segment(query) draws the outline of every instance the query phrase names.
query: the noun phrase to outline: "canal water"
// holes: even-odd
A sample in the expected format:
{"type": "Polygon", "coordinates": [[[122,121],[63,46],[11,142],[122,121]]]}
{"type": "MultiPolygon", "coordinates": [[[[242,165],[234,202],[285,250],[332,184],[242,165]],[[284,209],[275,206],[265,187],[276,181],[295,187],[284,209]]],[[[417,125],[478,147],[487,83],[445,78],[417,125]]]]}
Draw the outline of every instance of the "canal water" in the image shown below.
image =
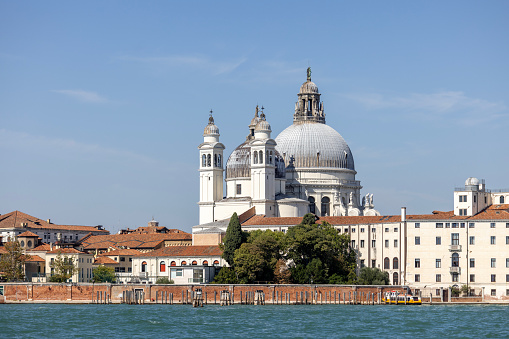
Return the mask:
{"type": "Polygon", "coordinates": [[[262,338],[335,338],[339,337],[390,338],[396,337],[419,338],[509,338],[509,305],[433,305],[411,306],[379,305],[372,306],[360,305],[309,305],[287,306],[270,305],[260,306],[242,306],[238,305],[223,307],[209,304],[202,308],[193,308],[188,305],[83,305],[49,304],[2,304],[0,308],[0,338],[61,338],[65,337],[82,338],[102,337],[107,338],[262,338]]]}

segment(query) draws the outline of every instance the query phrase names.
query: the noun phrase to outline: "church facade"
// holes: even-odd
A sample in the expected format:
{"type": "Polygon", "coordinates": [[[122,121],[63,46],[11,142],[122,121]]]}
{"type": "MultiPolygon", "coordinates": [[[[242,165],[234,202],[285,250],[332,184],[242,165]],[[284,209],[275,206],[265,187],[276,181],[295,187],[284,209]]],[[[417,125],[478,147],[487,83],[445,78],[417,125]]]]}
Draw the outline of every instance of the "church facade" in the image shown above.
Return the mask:
{"type": "Polygon", "coordinates": [[[223,154],[225,147],[219,140],[220,134],[212,116],[204,130],[203,143],[199,145],[200,159],[200,197],[199,206],[200,214],[199,223],[205,224],[227,219],[235,212],[239,215],[250,210],[255,214],[270,217],[301,217],[310,212],[320,216],[376,216],[381,214],[374,209],[372,193],[362,197],[360,191],[362,187],[356,177],[353,155],[347,143],[338,132],[326,124],[324,108],[317,85],[311,81],[311,71],[308,67],[307,79],[300,88],[293,116],[293,123],[273,140],[271,127],[263,111],[256,107],[255,114],[248,127],[249,132],[245,140],[230,154],[225,167],[223,154]],[[226,192],[224,192],[224,180],[226,184],[226,192]]]}

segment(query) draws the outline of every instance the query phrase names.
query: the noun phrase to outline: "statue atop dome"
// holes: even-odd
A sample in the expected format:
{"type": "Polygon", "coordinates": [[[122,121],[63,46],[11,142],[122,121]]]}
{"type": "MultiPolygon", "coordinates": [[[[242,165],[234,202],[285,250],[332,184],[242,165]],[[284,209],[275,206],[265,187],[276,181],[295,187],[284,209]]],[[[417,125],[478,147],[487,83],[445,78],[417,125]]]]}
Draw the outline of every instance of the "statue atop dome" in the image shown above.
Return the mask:
{"type": "Polygon", "coordinates": [[[311,81],[311,72],[312,74],[311,70],[311,67],[308,67],[307,70],[307,81],[311,81]]]}

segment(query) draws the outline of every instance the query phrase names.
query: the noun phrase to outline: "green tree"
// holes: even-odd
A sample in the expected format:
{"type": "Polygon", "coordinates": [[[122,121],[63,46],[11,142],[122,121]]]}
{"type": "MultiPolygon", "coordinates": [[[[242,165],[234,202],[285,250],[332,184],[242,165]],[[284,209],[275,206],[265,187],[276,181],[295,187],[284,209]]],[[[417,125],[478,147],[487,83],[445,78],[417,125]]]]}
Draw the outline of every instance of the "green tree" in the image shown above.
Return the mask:
{"type": "Polygon", "coordinates": [[[50,282],[65,282],[69,279],[74,275],[78,273],[78,268],[75,264],[75,259],[64,254],[59,250],[57,255],[52,263],[50,263],[50,267],[54,270],[54,274],[50,278],[50,282]]]}
{"type": "Polygon", "coordinates": [[[2,254],[0,260],[0,270],[8,281],[16,281],[24,279],[24,265],[27,260],[30,260],[30,256],[23,253],[23,250],[20,244],[15,238],[9,237],[7,243],[5,243],[4,248],[7,253],[2,254]]]}
{"type": "Polygon", "coordinates": [[[174,284],[174,281],[169,279],[168,277],[161,277],[156,280],[156,284],[174,284]]]}
{"type": "Polygon", "coordinates": [[[234,263],[235,250],[239,249],[243,241],[243,235],[240,223],[236,212],[234,212],[231,218],[227,229],[222,248],[223,252],[222,256],[227,262],[231,267],[234,263]]]}
{"type": "Polygon", "coordinates": [[[93,277],[92,281],[98,283],[106,282],[110,283],[114,283],[116,280],[115,271],[113,267],[107,267],[103,265],[101,265],[93,269],[93,277]]]}
{"type": "Polygon", "coordinates": [[[389,273],[383,271],[378,268],[363,267],[361,268],[358,280],[358,283],[362,285],[389,285],[390,282],[389,277],[389,273]]]}
{"type": "Polygon", "coordinates": [[[220,270],[215,276],[213,281],[211,282],[214,284],[236,284],[238,281],[234,270],[230,267],[223,266],[220,270]]]}
{"type": "Polygon", "coordinates": [[[267,264],[265,260],[262,252],[257,246],[252,243],[243,243],[240,248],[235,251],[234,262],[234,270],[238,279],[238,283],[244,283],[242,284],[251,283],[256,280],[260,280],[265,267],[267,264]]]}
{"type": "Polygon", "coordinates": [[[274,271],[274,281],[279,284],[287,284],[291,283],[291,272],[289,268],[287,266],[284,260],[280,259],[279,259],[276,264],[274,271]]]}

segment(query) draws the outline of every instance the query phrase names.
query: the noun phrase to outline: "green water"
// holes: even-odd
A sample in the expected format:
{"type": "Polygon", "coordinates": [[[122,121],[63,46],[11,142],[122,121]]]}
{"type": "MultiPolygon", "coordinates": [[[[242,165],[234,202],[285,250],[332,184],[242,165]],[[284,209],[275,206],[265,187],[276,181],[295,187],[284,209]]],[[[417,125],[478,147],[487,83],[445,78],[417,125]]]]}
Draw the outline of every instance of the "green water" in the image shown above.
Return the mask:
{"type": "Polygon", "coordinates": [[[388,337],[437,338],[446,337],[469,338],[509,338],[509,306],[493,305],[438,305],[404,306],[319,305],[283,306],[272,305],[258,306],[232,306],[224,307],[208,305],[200,309],[185,305],[98,305],[6,304],[0,306],[0,338],[56,338],[67,337],[90,338],[94,337],[117,338],[226,338],[234,337],[249,338],[285,338],[388,337]]]}

